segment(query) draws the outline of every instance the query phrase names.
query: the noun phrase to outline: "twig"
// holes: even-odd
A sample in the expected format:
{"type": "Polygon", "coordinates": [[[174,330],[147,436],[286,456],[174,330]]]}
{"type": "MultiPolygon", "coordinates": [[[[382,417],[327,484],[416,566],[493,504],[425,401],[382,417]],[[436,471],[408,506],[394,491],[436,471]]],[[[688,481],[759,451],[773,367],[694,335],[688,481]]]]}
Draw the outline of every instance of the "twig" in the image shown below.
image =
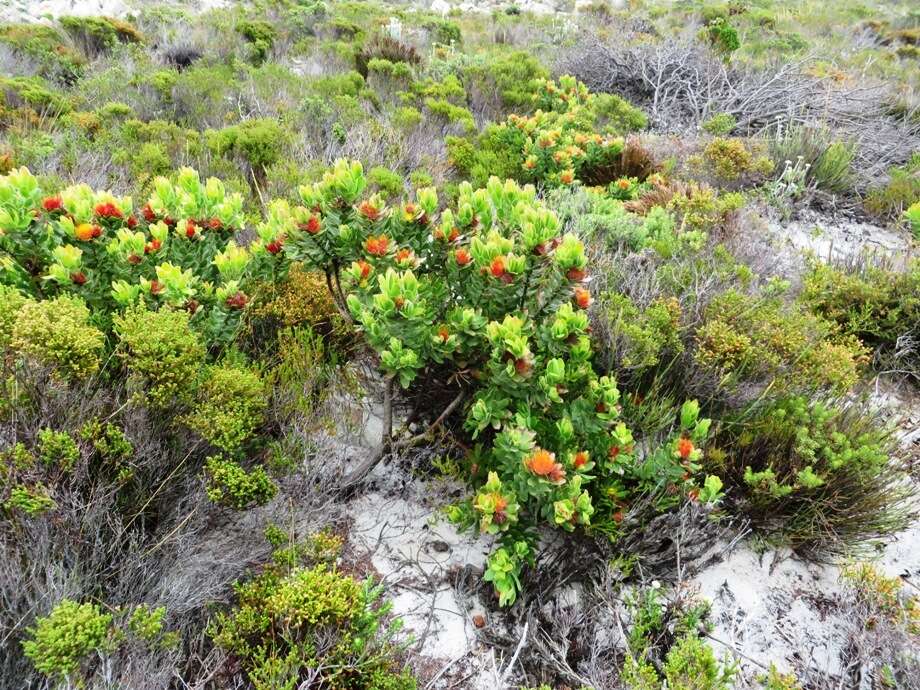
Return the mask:
{"type": "Polygon", "coordinates": [[[524,625],[521,638],[513,655],[508,665],[502,675],[499,681],[498,687],[503,688],[511,671],[513,668],[527,639],[527,635],[529,627],[529,620],[524,625]]]}

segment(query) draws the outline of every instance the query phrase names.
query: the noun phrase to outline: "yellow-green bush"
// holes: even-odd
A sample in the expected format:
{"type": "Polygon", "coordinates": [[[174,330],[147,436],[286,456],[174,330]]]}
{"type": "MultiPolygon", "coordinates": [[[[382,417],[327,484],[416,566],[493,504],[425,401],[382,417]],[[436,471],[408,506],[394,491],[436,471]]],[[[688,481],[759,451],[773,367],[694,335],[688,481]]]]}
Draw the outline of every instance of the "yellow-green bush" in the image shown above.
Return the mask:
{"type": "Polygon", "coordinates": [[[46,366],[53,367],[64,377],[76,379],[85,379],[98,371],[105,343],[103,333],[90,324],[90,312],[81,298],[62,295],[52,300],[27,301],[20,307],[12,329],[11,347],[17,352],[46,366]]]}
{"type": "Polygon", "coordinates": [[[252,436],[262,423],[267,403],[265,385],[257,371],[249,367],[231,364],[219,364],[207,367],[198,391],[197,399],[191,410],[183,419],[188,426],[202,435],[211,445],[228,452],[238,451],[252,436]]]}
{"type": "Polygon", "coordinates": [[[23,642],[23,651],[39,671],[47,676],[63,680],[72,678],[79,683],[79,677],[73,677],[85,660],[93,653],[102,649],[106,646],[112,631],[112,615],[104,612],[99,605],[87,602],[82,604],[66,599],[55,606],[48,616],[37,619],[35,626],[28,631],[30,639],[23,642]]]}

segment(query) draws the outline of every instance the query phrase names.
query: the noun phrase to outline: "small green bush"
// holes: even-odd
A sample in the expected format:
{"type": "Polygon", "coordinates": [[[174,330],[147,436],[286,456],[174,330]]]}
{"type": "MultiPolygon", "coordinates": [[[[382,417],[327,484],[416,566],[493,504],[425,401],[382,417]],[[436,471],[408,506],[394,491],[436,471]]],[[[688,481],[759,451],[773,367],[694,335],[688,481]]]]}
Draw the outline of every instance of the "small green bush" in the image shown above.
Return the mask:
{"type": "Polygon", "coordinates": [[[740,48],[741,43],[737,31],[726,18],[718,17],[709,22],[706,29],[710,44],[715,51],[727,57],[740,48]]]}
{"type": "Polygon", "coordinates": [[[200,338],[190,327],[188,312],[166,309],[154,312],[137,306],[114,318],[114,330],[119,340],[116,352],[128,372],[128,385],[136,400],[155,410],[180,409],[192,401],[199,377],[199,372],[204,363],[205,351],[200,338]]]}
{"type": "Polygon", "coordinates": [[[207,483],[206,492],[211,501],[239,510],[265,504],[275,496],[278,490],[261,466],[248,472],[235,462],[211,456],[206,462],[207,483]]]}
{"type": "Polygon", "coordinates": [[[38,435],[38,456],[47,468],[58,468],[66,472],[71,469],[80,457],[80,451],[73,438],[65,432],[56,432],[51,429],[42,429],[38,435]]]}
{"type": "Polygon", "coordinates": [[[290,137],[288,131],[275,120],[266,118],[248,120],[239,125],[234,125],[217,131],[211,130],[206,133],[209,149],[216,155],[236,155],[247,163],[260,186],[264,187],[268,168],[279,161],[290,137]]]}
{"type": "Polygon", "coordinates": [[[4,352],[10,345],[12,337],[12,330],[19,312],[28,300],[17,287],[0,284],[0,353],[4,352]]]}
{"type": "Polygon", "coordinates": [[[41,24],[8,24],[0,27],[0,42],[33,60],[39,61],[41,68],[41,76],[71,84],[81,76],[85,68],[86,60],[70,46],[66,42],[57,28],[41,24]]]}
{"type": "Polygon", "coordinates": [[[243,20],[236,25],[236,30],[252,46],[252,60],[254,64],[260,65],[267,59],[278,36],[277,30],[265,20],[243,20]]]}
{"type": "Polygon", "coordinates": [[[11,346],[17,352],[46,366],[54,367],[58,372],[68,378],[85,379],[98,371],[105,342],[103,333],[90,324],[90,312],[81,298],[63,295],[51,300],[29,301],[23,304],[13,324],[11,346]]]}
{"type": "MultiPolygon", "coordinates": [[[[319,669],[319,680],[324,687],[360,690],[416,690],[416,680],[406,671],[401,671],[395,657],[398,650],[394,640],[402,621],[386,622],[391,605],[379,602],[383,591],[369,580],[362,583],[324,563],[304,565],[282,558],[250,581],[234,585],[237,601],[230,611],[218,614],[208,629],[215,643],[237,659],[250,682],[259,690],[297,687],[308,675],[311,669],[319,669]]],[[[300,557],[309,554],[308,550],[298,550],[300,557]]]]}
{"type": "Polygon", "coordinates": [[[258,372],[249,367],[227,364],[220,364],[207,367],[198,392],[197,400],[190,413],[183,418],[185,423],[204,437],[210,444],[227,452],[236,452],[247,442],[262,423],[264,412],[267,406],[265,385],[258,372]]]}
{"type": "Polygon", "coordinates": [[[884,184],[870,188],[866,196],[865,203],[867,210],[874,214],[885,217],[891,217],[895,216],[916,203],[920,202],[920,154],[915,153],[908,164],[897,167],[893,167],[888,170],[888,181],[884,184]]]}
{"type": "Polygon", "coordinates": [[[112,615],[103,612],[99,606],[88,602],[82,604],[66,599],[56,605],[48,616],[36,619],[36,625],[28,630],[29,639],[23,642],[23,651],[35,666],[38,671],[51,678],[80,680],[73,677],[90,655],[106,648],[112,629],[112,615]]]}
{"type": "Polygon", "coordinates": [[[24,485],[17,485],[12,487],[9,497],[3,504],[5,509],[10,513],[21,512],[30,517],[35,517],[55,508],[57,504],[50,495],[50,491],[48,487],[41,485],[28,486],[24,485]]]}
{"type": "Polygon", "coordinates": [[[143,42],[143,37],[136,27],[126,21],[110,17],[78,16],[65,16],[58,19],[60,24],[69,35],[81,46],[85,54],[91,58],[110,51],[121,43],[138,43],[143,42]]]}
{"type": "Polygon", "coordinates": [[[55,90],[50,84],[40,77],[0,77],[0,111],[4,105],[13,107],[27,106],[39,114],[55,117],[68,113],[73,109],[69,98],[55,90]]]}
{"type": "Polygon", "coordinates": [[[728,136],[735,128],[737,123],[735,117],[727,113],[719,113],[710,117],[701,124],[701,128],[706,132],[715,136],[728,136]]]}

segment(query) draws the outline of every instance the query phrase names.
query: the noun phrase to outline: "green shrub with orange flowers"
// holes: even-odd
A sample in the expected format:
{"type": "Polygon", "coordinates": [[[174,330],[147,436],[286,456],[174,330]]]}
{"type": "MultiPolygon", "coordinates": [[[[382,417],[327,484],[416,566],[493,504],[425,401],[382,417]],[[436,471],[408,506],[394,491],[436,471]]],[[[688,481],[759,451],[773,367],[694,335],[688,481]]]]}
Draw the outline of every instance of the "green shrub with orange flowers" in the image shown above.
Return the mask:
{"type": "MultiPolygon", "coordinates": [[[[687,496],[711,503],[719,497],[720,482],[714,477],[700,483],[699,462],[709,426],[694,402],[683,405],[679,421],[662,443],[639,443],[619,419],[620,397],[615,381],[594,371],[587,311],[592,299],[587,286],[588,261],[579,238],[562,232],[558,218],[537,200],[534,188],[492,178],[482,190],[461,183],[455,204],[438,214],[438,195],[433,188],[418,189],[415,200],[390,208],[376,195],[366,196],[367,181],[360,163],[339,162],[318,183],[299,189],[304,206],[290,215],[310,218],[302,231],[290,224],[285,233],[285,252],[324,273],[335,300],[377,353],[390,390],[397,381],[402,388],[445,390],[438,425],[465,400],[465,429],[477,442],[471,458],[474,479],[480,487],[474,498],[450,511],[451,518],[496,536],[499,546],[490,559],[486,577],[494,583],[503,605],[515,601],[520,571],[533,556],[539,526],[592,529],[615,538],[624,510],[636,495],[655,495],[657,508],[666,509],[687,496]]],[[[382,449],[404,448],[405,441],[385,427],[382,449]]]]}
{"type": "MultiPolygon", "coordinates": [[[[212,178],[203,183],[195,171],[183,168],[172,182],[162,176],[153,181],[153,192],[146,204],[137,209],[130,197],[117,198],[106,192],[97,192],[84,185],[72,185],[55,195],[43,197],[36,179],[24,167],[0,178],[0,279],[37,298],[70,297],[84,301],[98,324],[108,330],[113,313],[142,304],[154,310],[164,306],[188,311],[194,327],[205,336],[207,344],[226,344],[233,340],[250,297],[244,290],[251,281],[275,277],[277,243],[257,241],[245,249],[233,239],[243,223],[241,195],[228,193],[221,182],[212,178]]],[[[273,236],[273,213],[256,229],[260,235],[273,236]]]]}
{"type": "Polygon", "coordinates": [[[536,82],[532,98],[537,110],[531,115],[511,115],[505,122],[490,126],[479,136],[472,138],[447,137],[447,148],[454,167],[475,184],[483,185],[495,170],[494,163],[499,162],[501,171],[520,182],[537,183],[548,186],[571,185],[577,180],[589,185],[605,185],[621,177],[620,157],[624,150],[623,134],[646,127],[646,119],[643,113],[615,95],[592,93],[573,77],[563,76],[556,82],[549,80],[536,82]]]}

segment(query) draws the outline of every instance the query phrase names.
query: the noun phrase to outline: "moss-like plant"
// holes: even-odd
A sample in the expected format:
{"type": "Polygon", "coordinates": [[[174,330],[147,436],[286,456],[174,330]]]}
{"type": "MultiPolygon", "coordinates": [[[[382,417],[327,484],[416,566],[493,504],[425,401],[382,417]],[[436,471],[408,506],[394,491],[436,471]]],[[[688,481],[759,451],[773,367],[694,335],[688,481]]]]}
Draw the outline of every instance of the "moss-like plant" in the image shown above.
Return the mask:
{"type": "Polygon", "coordinates": [[[23,642],[23,651],[41,673],[54,678],[79,680],[75,675],[86,660],[94,653],[102,650],[106,647],[112,633],[112,615],[104,612],[97,604],[87,602],[82,604],[66,599],[55,606],[47,617],[37,619],[35,626],[29,630],[29,639],[23,642]]]}
{"type": "Polygon", "coordinates": [[[263,505],[272,499],[278,490],[261,466],[248,472],[235,462],[211,456],[206,462],[207,484],[206,491],[209,498],[214,502],[240,510],[259,505],[263,505]]]}

